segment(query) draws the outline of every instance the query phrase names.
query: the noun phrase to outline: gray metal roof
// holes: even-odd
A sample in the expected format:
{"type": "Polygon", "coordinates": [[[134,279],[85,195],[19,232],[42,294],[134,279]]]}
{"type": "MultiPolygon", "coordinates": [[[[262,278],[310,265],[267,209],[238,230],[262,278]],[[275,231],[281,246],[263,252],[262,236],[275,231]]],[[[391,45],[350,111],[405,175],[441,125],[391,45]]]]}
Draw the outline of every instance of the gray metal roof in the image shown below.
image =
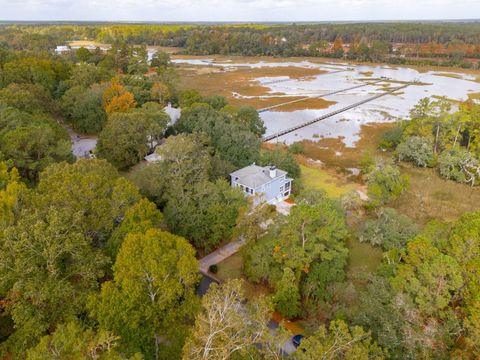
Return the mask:
{"type": "Polygon", "coordinates": [[[239,178],[235,181],[241,184],[250,188],[256,188],[265,184],[277,178],[287,175],[287,172],[276,168],[276,174],[275,178],[270,178],[270,166],[263,167],[253,164],[238,170],[229,175],[235,178],[239,178]]]}

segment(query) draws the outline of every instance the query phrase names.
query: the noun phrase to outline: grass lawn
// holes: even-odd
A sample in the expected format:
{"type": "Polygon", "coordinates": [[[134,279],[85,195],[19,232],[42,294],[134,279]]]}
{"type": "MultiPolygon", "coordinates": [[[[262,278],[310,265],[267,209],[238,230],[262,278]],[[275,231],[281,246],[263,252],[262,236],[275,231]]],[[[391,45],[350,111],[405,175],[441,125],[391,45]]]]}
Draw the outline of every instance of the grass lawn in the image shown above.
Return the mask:
{"type": "Polygon", "coordinates": [[[338,186],[338,181],[335,177],[331,175],[326,171],[318,168],[308,167],[304,165],[300,165],[301,168],[303,185],[307,188],[314,189],[318,189],[326,191],[329,196],[333,198],[338,198],[347,193],[353,190],[355,190],[355,186],[352,184],[342,185],[338,186]]]}
{"type": "Polygon", "coordinates": [[[242,277],[243,265],[243,261],[242,257],[240,253],[236,253],[223,261],[217,265],[218,267],[218,271],[216,275],[220,278],[224,280],[228,280],[242,277]]]}
{"type": "Polygon", "coordinates": [[[368,243],[362,243],[355,237],[348,240],[347,245],[349,249],[348,265],[346,271],[348,280],[352,282],[356,287],[364,285],[366,282],[365,274],[369,274],[374,273],[381,262],[383,254],[381,248],[372,246],[368,243]]]}

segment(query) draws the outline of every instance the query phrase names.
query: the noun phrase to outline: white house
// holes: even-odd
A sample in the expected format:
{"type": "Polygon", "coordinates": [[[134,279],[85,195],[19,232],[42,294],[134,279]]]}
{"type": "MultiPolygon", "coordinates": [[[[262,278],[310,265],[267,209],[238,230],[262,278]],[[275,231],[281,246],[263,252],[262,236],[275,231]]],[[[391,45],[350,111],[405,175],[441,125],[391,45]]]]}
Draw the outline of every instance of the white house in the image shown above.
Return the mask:
{"type": "Polygon", "coordinates": [[[276,204],[288,198],[291,193],[291,189],[292,179],[288,178],[286,172],[273,166],[266,166],[264,167],[253,164],[238,170],[230,174],[232,187],[240,188],[243,193],[248,196],[257,196],[259,202],[265,202],[269,204],[276,204]]]}

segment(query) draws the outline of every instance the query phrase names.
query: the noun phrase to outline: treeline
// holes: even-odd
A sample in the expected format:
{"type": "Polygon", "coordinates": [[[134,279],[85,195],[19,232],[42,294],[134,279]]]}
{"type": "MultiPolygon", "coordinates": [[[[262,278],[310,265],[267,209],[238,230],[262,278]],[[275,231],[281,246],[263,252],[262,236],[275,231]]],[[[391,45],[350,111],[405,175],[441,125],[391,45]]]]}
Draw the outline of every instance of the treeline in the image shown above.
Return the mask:
{"type": "MultiPolygon", "coordinates": [[[[51,49],[68,41],[88,39],[110,44],[125,43],[132,45],[155,45],[181,47],[190,54],[266,55],[285,56],[325,55],[314,50],[323,42],[332,43],[338,38],[347,44],[372,44],[376,42],[417,45],[431,44],[443,46],[447,49],[452,46],[465,45],[455,51],[451,49],[452,54],[464,51],[470,56],[479,56],[478,51],[474,46],[480,44],[480,24],[475,22],[453,23],[406,22],[404,23],[355,23],[333,24],[286,24],[264,25],[260,24],[240,25],[149,25],[145,24],[123,25],[14,25],[4,25],[0,27],[0,42],[15,49],[51,49]]],[[[428,49],[424,47],[421,50],[423,54],[440,55],[439,49],[428,49]]],[[[417,56],[420,49],[414,50],[417,56]]]]}

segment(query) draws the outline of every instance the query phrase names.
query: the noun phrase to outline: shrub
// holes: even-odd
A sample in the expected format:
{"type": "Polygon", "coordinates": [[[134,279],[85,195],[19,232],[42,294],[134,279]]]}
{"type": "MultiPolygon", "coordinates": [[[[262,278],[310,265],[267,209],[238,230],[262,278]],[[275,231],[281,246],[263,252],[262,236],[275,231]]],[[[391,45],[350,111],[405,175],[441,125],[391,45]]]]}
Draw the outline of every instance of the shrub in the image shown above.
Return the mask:
{"type": "Polygon", "coordinates": [[[304,147],[302,142],[296,142],[292,144],[291,144],[288,149],[290,153],[295,154],[300,154],[304,153],[304,147]]]}
{"type": "Polygon", "coordinates": [[[216,264],[212,264],[214,265],[210,265],[209,270],[211,273],[216,274],[218,273],[218,265],[216,264]]]}
{"type": "Polygon", "coordinates": [[[394,149],[396,149],[399,144],[401,143],[404,132],[404,128],[402,124],[397,124],[395,127],[389,130],[383,134],[382,139],[380,143],[380,148],[389,150],[394,149]]]}
{"type": "Polygon", "coordinates": [[[397,150],[397,154],[400,161],[404,161],[411,162],[420,167],[435,167],[435,156],[433,150],[433,141],[429,138],[421,137],[417,136],[413,136],[408,138],[403,142],[398,145],[397,150]]]}

